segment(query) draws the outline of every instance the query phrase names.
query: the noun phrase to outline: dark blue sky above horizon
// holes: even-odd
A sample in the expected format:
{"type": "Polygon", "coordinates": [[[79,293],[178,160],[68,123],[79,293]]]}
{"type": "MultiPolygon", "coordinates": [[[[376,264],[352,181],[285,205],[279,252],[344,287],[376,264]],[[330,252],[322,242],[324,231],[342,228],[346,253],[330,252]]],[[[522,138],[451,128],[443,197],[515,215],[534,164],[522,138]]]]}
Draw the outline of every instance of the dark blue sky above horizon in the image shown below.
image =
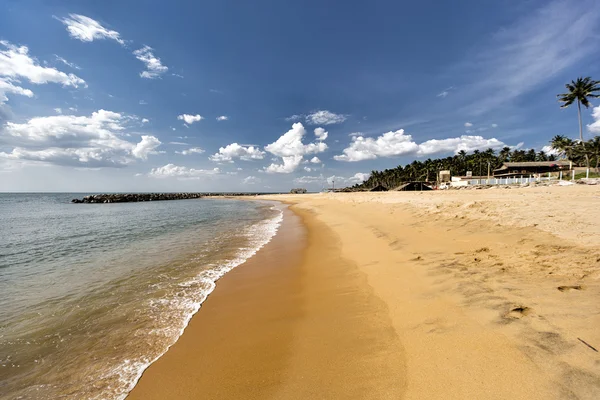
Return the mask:
{"type": "MultiPolygon", "coordinates": [[[[337,176],[337,182],[353,183],[372,170],[392,167],[420,158],[447,156],[461,149],[513,146],[542,148],[554,134],[578,137],[575,109],[560,110],[556,98],[566,82],[579,76],[599,77],[600,3],[593,1],[368,1],[201,1],[0,1],[0,68],[0,154],[0,190],[252,190],[288,190],[291,186],[324,187],[328,177],[337,176]],[[83,34],[69,32],[79,16],[87,17],[83,34]],[[18,46],[27,46],[26,57],[39,69],[28,69],[18,46]],[[104,31],[87,41],[91,21],[104,31]],[[141,60],[138,51],[145,47],[156,64],[141,60]],[[328,132],[326,136],[314,134],[316,127],[328,132]]],[[[583,113],[587,137],[598,133],[591,108],[583,113]]]]}

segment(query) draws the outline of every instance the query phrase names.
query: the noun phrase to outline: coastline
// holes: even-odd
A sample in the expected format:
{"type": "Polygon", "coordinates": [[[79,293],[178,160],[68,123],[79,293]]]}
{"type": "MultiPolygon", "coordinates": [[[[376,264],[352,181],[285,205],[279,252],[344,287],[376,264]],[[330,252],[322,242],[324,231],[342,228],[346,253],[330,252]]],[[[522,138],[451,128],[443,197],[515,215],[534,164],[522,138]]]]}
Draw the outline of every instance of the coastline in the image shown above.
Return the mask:
{"type": "Polygon", "coordinates": [[[600,344],[600,299],[598,238],[579,235],[597,230],[598,222],[585,218],[600,196],[598,188],[574,189],[519,190],[509,194],[492,191],[457,195],[408,193],[283,195],[258,197],[288,203],[305,230],[305,246],[282,231],[248,262],[224,276],[174,347],[148,369],[128,398],[337,398],[410,399],[433,398],[540,399],[565,398],[592,399],[600,395],[600,376],[597,353],[582,343],[600,344]],[[539,216],[556,208],[557,201],[573,224],[559,232],[539,216]],[[505,219],[502,210],[511,216],[505,219]]]}

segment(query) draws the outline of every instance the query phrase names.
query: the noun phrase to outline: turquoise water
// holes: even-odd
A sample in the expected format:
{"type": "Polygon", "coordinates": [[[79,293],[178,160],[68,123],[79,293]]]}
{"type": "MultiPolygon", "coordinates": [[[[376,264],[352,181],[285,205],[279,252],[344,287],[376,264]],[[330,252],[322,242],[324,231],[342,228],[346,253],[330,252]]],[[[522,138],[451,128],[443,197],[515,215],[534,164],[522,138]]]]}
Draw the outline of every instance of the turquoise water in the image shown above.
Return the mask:
{"type": "Polygon", "coordinates": [[[77,194],[0,194],[0,398],[65,399],[122,399],[130,391],[143,370],[177,340],[191,317],[214,287],[217,279],[252,255],[274,236],[282,217],[281,209],[269,203],[208,199],[116,204],[69,204],[77,194]]]}

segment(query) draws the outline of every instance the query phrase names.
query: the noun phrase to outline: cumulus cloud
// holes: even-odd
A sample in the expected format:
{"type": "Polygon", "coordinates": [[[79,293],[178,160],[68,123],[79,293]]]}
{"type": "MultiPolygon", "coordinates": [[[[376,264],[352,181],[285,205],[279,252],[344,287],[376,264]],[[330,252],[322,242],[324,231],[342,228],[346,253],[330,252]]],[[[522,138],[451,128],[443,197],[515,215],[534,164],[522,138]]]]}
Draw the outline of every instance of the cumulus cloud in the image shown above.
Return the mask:
{"type": "Polygon", "coordinates": [[[149,123],[149,119],[145,118],[144,118],[141,120],[142,124],[149,123]]]}
{"type": "Polygon", "coordinates": [[[216,168],[207,170],[190,168],[182,166],[178,166],[170,163],[161,167],[153,168],[149,174],[149,176],[156,178],[177,178],[182,180],[193,179],[200,179],[203,177],[220,174],[221,172],[219,168],[216,168]]]}
{"type": "Polygon", "coordinates": [[[312,172],[313,169],[309,167],[303,167],[304,171],[308,172],[312,172]]]}
{"type": "Polygon", "coordinates": [[[58,114],[62,114],[62,109],[60,108],[54,108],[54,111],[58,114]]]}
{"type": "Polygon", "coordinates": [[[320,127],[319,127],[314,130],[314,133],[317,140],[322,141],[326,140],[328,136],[328,132],[324,129],[320,127]]]}
{"type": "Polygon", "coordinates": [[[0,104],[8,100],[6,94],[11,93],[29,97],[33,97],[33,92],[20,86],[20,79],[25,79],[34,84],[38,84],[57,83],[63,86],[69,86],[77,88],[80,86],[87,87],[84,80],[73,74],[67,74],[54,68],[40,66],[36,59],[32,58],[29,54],[29,49],[25,46],[16,46],[6,41],[0,41],[0,45],[5,49],[0,49],[0,104]]]}
{"type": "Polygon", "coordinates": [[[306,123],[314,125],[323,125],[338,124],[343,122],[347,119],[347,115],[336,114],[326,110],[320,110],[312,113],[306,116],[306,123]]]}
{"type": "Polygon", "coordinates": [[[182,114],[177,117],[178,120],[183,120],[186,124],[190,124],[190,125],[203,119],[205,118],[198,114],[194,115],[186,114],[182,114]]]}
{"type": "Polygon", "coordinates": [[[305,144],[301,141],[306,132],[304,126],[300,123],[294,123],[289,131],[284,134],[276,141],[266,146],[265,150],[274,155],[282,159],[282,164],[277,164],[273,163],[264,169],[267,173],[290,173],[296,170],[302,161],[305,155],[318,153],[326,151],[328,146],[323,142],[305,144]]]}
{"type": "Polygon", "coordinates": [[[315,156],[309,161],[314,164],[318,164],[322,162],[321,161],[317,156],[315,156]]]}
{"type": "Polygon", "coordinates": [[[44,162],[53,164],[93,168],[100,167],[122,167],[132,162],[136,159],[146,159],[149,154],[155,154],[155,149],[160,145],[160,141],[153,136],[143,135],[139,144],[123,139],[126,128],[125,124],[130,119],[119,113],[103,110],[99,110],[88,116],[60,115],[45,117],[35,117],[22,124],[7,122],[0,132],[0,145],[13,148],[10,153],[0,152],[0,158],[44,162]]]}
{"type": "Polygon", "coordinates": [[[114,40],[120,44],[125,46],[125,42],[121,39],[120,34],[116,31],[105,28],[97,21],[89,17],[77,14],[69,14],[69,17],[61,18],[56,18],[64,24],[70,36],[75,39],[85,42],[91,42],[98,39],[109,39],[114,40]]]}
{"type": "Polygon", "coordinates": [[[175,153],[184,155],[201,154],[205,152],[202,148],[197,147],[193,147],[182,151],[181,152],[177,151],[175,153]]]}
{"type": "Polygon", "coordinates": [[[145,64],[146,70],[140,73],[141,78],[153,79],[161,77],[160,76],[168,71],[168,67],[163,65],[162,64],[160,58],[156,57],[153,53],[154,49],[146,45],[141,48],[133,52],[134,56],[145,64]]]}
{"type": "Polygon", "coordinates": [[[594,120],[593,124],[588,124],[587,127],[590,133],[599,134],[600,132],[600,106],[598,106],[593,108],[592,112],[592,116],[594,120]]]}
{"type": "Polygon", "coordinates": [[[466,127],[472,127],[473,125],[472,123],[468,122],[467,122],[463,125],[466,127]]]}
{"type": "Polygon", "coordinates": [[[219,116],[215,119],[218,121],[226,121],[230,118],[228,116],[222,115],[223,116],[219,116]]]}
{"type": "Polygon", "coordinates": [[[155,149],[162,144],[156,137],[147,135],[141,135],[142,140],[138,143],[136,145],[131,152],[135,157],[145,160],[147,159],[148,155],[153,154],[157,154],[155,149]]]}
{"type": "Polygon", "coordinates": [[[245,178],[244,178],[242,182],[244,184],[249,185],[256,184],[261,182],[260,178],[253,176],[249,176],[245,178]]]}
{"type": "Polygon", "coordinates": [[[241,145],[237,143],[233,143],[219,149],[219,152],[209,157],[210,160],[216,162],[233,162],[234,159],[240,159],[245,161],[254,160],[260,160],[264,158],[265,152],[261,151],[258,147],[252,146],[247,146],[241,145]]]}
{"type": "Polygon", "coordinates": [[[434,139],[426,141],[420,144],[414,142],[411,135],[405,134],[403,128],[394,132],[390,131],[376,138],[359,136],[353,137],[349,146],[342,151],[345,154],[334,156],[334,159],[340,161],[347,161],[351,162],[375,159],[379,157],[388,157],[406,155],[410,154],[417,155],[429,155],[439,153],[456,153],[462,150],[469,151],[491,148],[497,149],[506,146],[504,143],[494,138],[486,139],[481,136],[476,136],[464,135],[457,138],[450,138],[439,140],[434,139]]]}

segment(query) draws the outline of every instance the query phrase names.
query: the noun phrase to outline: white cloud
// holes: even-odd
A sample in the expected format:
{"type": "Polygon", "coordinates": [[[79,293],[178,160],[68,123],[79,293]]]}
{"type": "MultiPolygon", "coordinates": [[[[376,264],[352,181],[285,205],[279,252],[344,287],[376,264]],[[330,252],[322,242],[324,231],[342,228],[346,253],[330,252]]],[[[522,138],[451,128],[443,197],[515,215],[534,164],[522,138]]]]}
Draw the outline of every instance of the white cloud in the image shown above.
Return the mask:
{"type": "Polygon", "coordinates": [[[326,178],[322,175],[318,175],[320,176],[304,176],[294,179],[294,182],[298,184],[315,184],[313,183],[325,184],[326,182],[326,178]]]}
{"type": "Polygon", "coordinates": [[[186,145],[187,147],[188,143],[183,142],[171,141],[173,142],[169,142],[168,144],[175,145],[186,145]]]}
{"type": "Polygon", "coordinates": [[[264,158],[265,152],[261,151],[258,147],[252,146],[247,146],[241,145],[237,143],[233,143],[219,149],[219,152],[209,157],[210,160],[216,162],[233,162],[234,159],[238,158],[245,161],[254,160],[260,160],[264,158]]]}
{"type": "Polygon", "coordinates": [[[250,185],[259,183],[261,182],[260,178],[253,176],[247,176],[249,177],[244,178],[242,182],[244,184],[250,185]]]}
{"type": "Polygon", "coordinates": [[[171,75],[182,79],[185,77],[179,74],[173,73],[171,75]]]}
{"type": "Polygon", "coordinates": [[[178,120],[183,120],[185,123],[190,125],[196,122],[200,121],[205,118],[198,114],[194,115],[186,114],[182,114],[177,117],[178,120]]]}
{"type": "Polygon", "coordinates": [[[284,119],[289,122],[294,122],[298,121],[304,117],[304,115],[301,115],[295,114],[290,116],[284,119]]]}
{"type": "Polygon", "coordinates": [[[388,157],[406,155],[410,154],[417,155],[429,155],[439,153],[456,153],[461,150],[469,151],[491,148],[497,149],[505,146],[504,143],[494,138],[486,139],[480,136],[472,136],[466,135],[456,138],[449,138],[440,140],[434,139],[426,141],[420,144],[414,142],[411,135],[406,135],[402,129],[394,132],[388,132],[376,138],[359,136],[353,138],[349,146],[343,150],[343,155],[334,156],[334,160],[351,162],[374,159],[381,157],[388,157]]]}
{"type": "Polygon", "coordinates": [[[467,122],[463,125],[466,127],[472,127],[473,125],[472,123],[468,122],[467,122]]]}
{"type": "Polygon", "coordinates": [[[347,119],[347,115],[336,114],[326,110],[320,110],[312,113],[306,116],[306,123],[314,125],[323,125],[338,124],[343,122],[347,119]]]}
{"type": "Polygon", "coordinates": [[[62,114],[62,109],[60,108],[54,108],[54,111],[58,114],[62,114]]]}
{"type": "Polygon", "coordinates": [[[593,124],[588,124],[587,127],[590,133],[600,134],[600,106],[598,106],[593,108],[592,112],[592,116],[594,120],[593,124]]]}
{"type": "Polygon", "coordinates": [[[222,115],[222,116],[217,117],[216,120],[219,121],[226,121],[230,118],[227,116],[222,115]]]}
{"type": "Polygon", "coordinates": [[[303,156],[305,155],[323,152],[328,148],[326,144],[322,142],[303,144],[302,139],[306,132],[304,126],[300,123],[294,123],[289,131],[284,134],[274,142],[266,146],[265,150],[276,156],[282,158],[283,164],[277,164],[273,163],[264,169],[267,173],[291,173],[298,167],[303,160],[303,156]]]}
{"type": "Polygon", "coordinates": [[[328,132],[324,129],[320,127],[319,127],[314,130],[314,134],[315,134],[317,140],[322,141],[326,140],[328,136],[328,132]]]}
{"type": "Polygon", "coordinates": [[[154,154],[156,147],[160,146],[160,141],[153,136],[143,135],[140,143],[133,143],[124,139],[128,117],[112,111],[100,110],[88,116],[60,115],[45,117],[35,117],[24,123],[20,124],[8,122],[0,132],[0,145],[13,148],[10,153],[0,153],[0,157],[13,160],[23,160],[36,161],[56,164],[91,168],[102,167],[121,167],[133,162],[135,158],[146,159],[149,154],[154,154]]]}
{"type": "Polygon", "coordinates": [[[105,28],[97,21],[85,16],[76,14],[69,14],[69,18],[56,18],[64,24],[71,37],[84,42],[91,42],[97,39],[111,39],[117,41],[120,45],[125,45],[125,41],[120,38],[120,34],[116,31],[105,28]]]}
{"type": "Polygon", "coordinates": [[[33,92],[20,86],[21,83],[19,79],[23,78],[34,84],[60,83],[63,86],[71,86],[77,88],[80,86],[87,87],[84,80],[73,74],[67,74],[54,68],[40,66],[36,59],[29,56],[29,49],[25,46],[16,46],[6,41],[0,41],[0,45],[6,49],[0,50],[0,104],[8,100],[6,94],[10,93],[33,97],[33,92]]]}
{"type": "Polygon", "coordinates": [[[352,183],[361,183],[365,181],[370,177],[370,173],[359,173],[361,172],[357,173],[352,177],[348,180],[352,183]]]}
{"type": "Polygon", "coordinates": [[[552,148],[552,146],[548,145],[542,147],[541,151],[545,152],[548,155],[560,156],[561,154],[561,152],[557,150],[552,148]]]}
{"type": "Polygon", "coordinates": [[[145,118],[144,118],[141,120],[142,124],[147,123],[149,123],[149,119],[145,118]]]}
{"type": "Polygon", "coordinates": [[[160,76],[168,71],[168,67],[163,65],[162,64],[160,59],[153,54],[154,49],[146,45],[141,48],[133,52],[134,56],[145,64],[146,70],[140,73],[141,78],[153,79],[161,77],[160,76]]]}
{"type": "Polygon", "coordinates": [[[447,91],[443,91],[441,92],[436,96],[439,97],[446,98],[444,97],[448,96],[449,92],[447,91]]]}
{"type": "Polygon", "coordinates": [[[155,149],[162,144],[156,137],[147,135],[141,135],[142,140],[133,148],[132,153],[135,157],[145,160],[147,159],[148,155],[153,154],[157,154],[155,149]]]}
{"type": "Polygon", "coordinates": [[[170,163],[161,167],[153,168],[149,174],[149,176],[156,178],[177,178],[182,180],[189,179],[199,179],[203,177],[220,174],[221,172],[219,168],[216,168],[208,170],[190,168],[182,166],[178,166],[170,163]]]}
{"type": "Polygon", "coordinates": [[[55,54],[54,57],[55,55],[56,60],[74,69],[80,70],[82,68],[80,67],[74,63],[69,62],[65,59],[55,54]]]}
{"type": "Polygon", "coordinates": [[[394,132],[391,131],[383,134],[375,139],[370,137],[356,136],[352,138],[352,142],[347,148],[343,150],[343,155],[334,156],[334,159],[340,161],[358,161],[374,159],[378,157],[388,157],[418,152],[418,145],[414,143],[410,135],[405,135],[403,128],[394,132]]]}
{"type": "Polygon", "coordinates": [[[314,164],[318,164],[321,163],[321,160],[316,156],[314,157],[309,161],[314,164]]]}
{"type": "Polygon", "coordinates": [[[147,105],[148,103],[144,100],[140,100],[139,103],[141,105],[147,105]]]}
{"type": "Polygon", "coordinates": [[[309,167],[303,167],[303,170],[307,172],[312,172],[312,169],[309,167]]]}
{"type": "Polygon", "coordinates": [[[175,153],[184,155],[201,154],[205,152],[204,150],[198,147],[194,147],[181,151],[182,152],[176,151],[175,153]]]}
{"type": "Polygon", "coordinates": [[[492,126],[490,127],[494,128],[498,127],[498,124],[494,124],[496,123],[490,125],[492,126]]]}

